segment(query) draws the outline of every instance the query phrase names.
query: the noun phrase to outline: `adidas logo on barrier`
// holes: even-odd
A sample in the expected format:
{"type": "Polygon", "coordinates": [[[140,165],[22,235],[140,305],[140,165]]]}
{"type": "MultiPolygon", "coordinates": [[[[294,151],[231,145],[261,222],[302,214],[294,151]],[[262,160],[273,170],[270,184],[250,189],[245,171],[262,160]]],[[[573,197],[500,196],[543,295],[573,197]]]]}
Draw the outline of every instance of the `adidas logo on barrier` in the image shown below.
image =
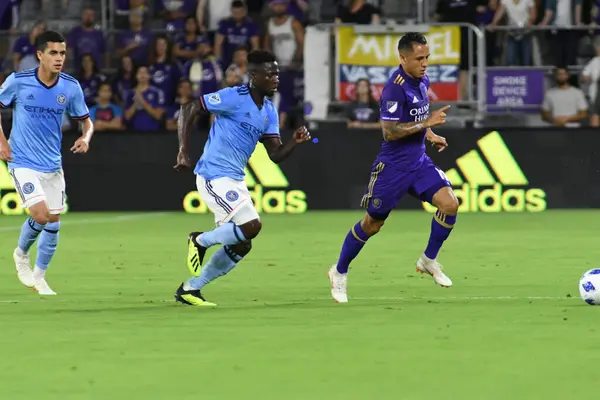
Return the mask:
{"type": "MultiPolygon", "coordinates": [[[[265,148],[260,142],[249,159],[248,165],[245,169],[245,182],[250,192],[251,197],[258,212],[277,214],[297,214],[304,213],[307,209],[306,193],[300,190],[287,190],[290,185],[286,176],[279,166],[271,161],[265,148]]],[[[189,213],[207,213],[209,211],[206,205],[201,199],[197,191],[194,191],[187,194],[184,199],[183,204],[184,210],[189,213]]]]}
{"type": "MultiPolygon", "coordinates": [[[[460,202],[459,212],[499,212],[503,211],[514,212],[538,212],[546,210],[546,193],[540,188],[529,188],[529,182],[499,133],[495,131],[488,134],[477,141],[479,151],[475,149],[470,151],[456,160],[457,168],[453,168],[445,172],[446,177],[452,184],[456,195],[460,202]]],[[[426,211],[434,212],[436,208],[427,203],[422,203],[426,211]]]]}

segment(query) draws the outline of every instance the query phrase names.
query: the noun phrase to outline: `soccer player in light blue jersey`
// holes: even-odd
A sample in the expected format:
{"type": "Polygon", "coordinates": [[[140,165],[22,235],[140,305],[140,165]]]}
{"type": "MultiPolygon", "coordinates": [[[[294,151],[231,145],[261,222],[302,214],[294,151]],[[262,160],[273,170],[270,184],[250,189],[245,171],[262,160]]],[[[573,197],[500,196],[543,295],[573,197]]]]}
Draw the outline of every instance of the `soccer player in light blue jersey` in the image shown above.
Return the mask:
{"type": "Polygon", "coordinates": [[[0,159],[8,162],[9,171],[24,206],[31,215],[23,225],[14,256],[18,278],[25,286],[33,288],[41,295],[56,295],[46,281],[46,272],[58,245],[60,223],[59,216],[65,209],[65,182],[62,168],[61,145],[64,113],[68,113],[72,119],[81,121],[83,134],[70,149],[75,153],[87,153],[93,132],[93,128],[82,90],[77,80],[61,71],[65,62],[66,50],[65,40],[59,32],[47,31],[38,36],[36,40],[37,57],[41,63],[38,68],[11,74],[0,88],[0,106],[5,107],[13,106],[13,121],[8,142],[0,126],[0,159]],[[39,236],[37,256],[34,269],[30,264],[29,250],[39,236]]]}
{"type": "Polygon", "coordinates": [[[182,105],[178,122],[179,150],[175,169],[190,168],[192,164],[189,155],[189,137],[196,118],[200,113],[216,114],[203,154],[195,168],[197,188],[202,199],[214,214],[217,227],[210,232],[192,232],[188,237],[188,267],[194,277],[181,285],[175,293],[175,299],[181,303],[194,306],[216,306],[203,298],[201,291],[205,285],[232,270],[251,250],[251,242],[260,232],[262,224],[244,181],[245,167],[258,142],[262,142],[273,162],[280,163],[290,155],[297,145],[311,139],[307,129],[303,126],[294,131],[292,140],[285,144],[281,142],[277,109],[267,97],[273,97],[279,82],[279,69],[274,56],[269,52],[257,50],[248,54],[248,64],[251,80],[248,85],[224,89],[214,93],[204,95],[199,99],[182,105]],[[207,249],[216,245],[224,245],[217,250],[206,264],[202,265],[207,249]]]}

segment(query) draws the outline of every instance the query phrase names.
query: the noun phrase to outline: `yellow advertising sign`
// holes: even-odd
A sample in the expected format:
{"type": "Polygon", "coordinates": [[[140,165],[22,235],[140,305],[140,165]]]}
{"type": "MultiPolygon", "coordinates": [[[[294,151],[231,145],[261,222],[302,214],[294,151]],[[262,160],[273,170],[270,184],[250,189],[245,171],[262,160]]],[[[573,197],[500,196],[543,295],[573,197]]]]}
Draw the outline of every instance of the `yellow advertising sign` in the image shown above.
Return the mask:
{"type": "MultiPolygon", "coordinates": [[[[459,212],[539,212],[547,210],[546,194],[543,189],[529,187],[529,181],[498,131],[492,131],[477,141],[480,152],[476,149],[470,151],[456,160],[457,168],[451,168],[445,172],[446,179],[453,185],[455,194],[460,202],[459,212]]],[[[435,212],[436,208],[428,203],[423,203],[424,209],[430,212],[435,212]]]]}
{"type": "MultiPolygon", "coordinates": [[[[337,33],[337,60],[339,64],[374,66],[395,66],[399,64],[397,45],[404,33],[376,34],[356,34],[353,27],[339,27],[337,33]]],[[[430,64],[457,65],[460,61],[460,28],[456,26],[431,27],[426,35],[430,51],[430,64]]]]}

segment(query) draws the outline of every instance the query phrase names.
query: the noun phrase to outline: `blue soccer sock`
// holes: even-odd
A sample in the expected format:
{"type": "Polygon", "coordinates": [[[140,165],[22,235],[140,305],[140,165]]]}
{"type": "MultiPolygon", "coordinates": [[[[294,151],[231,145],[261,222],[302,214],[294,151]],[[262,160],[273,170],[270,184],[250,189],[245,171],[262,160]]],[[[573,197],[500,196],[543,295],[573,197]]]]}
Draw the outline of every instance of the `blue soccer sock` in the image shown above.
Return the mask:
{"type": "Polygon", "coordinates": [[[207,264],[202,267],[202,271],[200,276],[189,279],[184,285],[184,290],[192,290],[201,289],[212,281],[228,273],[241,261],[243,257],[233,252],[229,246],[224,246],[215,252],[210,259],[207,264]]]}
{"type": "Polygon", "coordinates": [[[209,232],[205,232],[198,237],[198,243],[202,246],[208,248],[216,244],[233,245],[240,243],[246,240],[239,226],[238,226],[231,222],[222,225],[209,232]]]}
{"type": "Polygon", "coordinates": [[[449,236],[456,222],[457,216],[453,216],[445,214],[438,210],[437,210],[432,220],[431,232],[425,254],[428,258],[433,260],[437,258],[439,252],[444,242],[449,236]]]}
{"type": "Polygon", "coordinates": [[[40,236],[40,239],[38,243],[38,249],[36,262],[36,266],[43,270],[47,270],[50,262],[56,251],[58,245],[60,222],[49,222],[45,227],[40,236]]]}
{"type": "Polygon", "coordinates": [[[364,246],[369,238],[369,236],[363,231],[360,220],[348,233],[344,241],[343,245],[337,265],[337,269],[339,273],[346,274],[348,271],[350,262],[357,256],[364,246]]]}
{"type": "Polygon", "coordinates": [[[40,233],[42,232],[45,226],[38,223],[30,217],[25,222],[22,227],[18,243],[18,248],[25,254],[27,254],[40,233]]]}

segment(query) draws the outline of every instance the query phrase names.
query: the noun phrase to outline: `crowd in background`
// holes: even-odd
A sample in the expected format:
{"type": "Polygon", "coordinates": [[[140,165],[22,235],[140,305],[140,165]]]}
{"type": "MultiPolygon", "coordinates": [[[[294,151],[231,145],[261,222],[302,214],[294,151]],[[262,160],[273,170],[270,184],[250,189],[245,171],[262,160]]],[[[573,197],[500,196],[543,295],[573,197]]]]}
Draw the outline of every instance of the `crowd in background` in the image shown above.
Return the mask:
{"type": "MultiPolygon", "coordinates": [[[[64,12],[76,2],[83,4],[79,24],[65,32],[69,53],[69,71],[80,81],[93,117],[100,129],[134,129],[140,131],[175,129],[179,106],[183,101],[230,86],[248,83],[246,52],[259,48],[273,50],[281,68],[280,87],[274,101],[280,112],[281,126],[294,125],[302,116],[304,31],[311,22],[309,11],[321,0],[115,0],[116,11],[111,22],[117,30],[111,33],[100,30],[97,4],[71,0],[2,0],[0,6],[0,31],[10,32],[9,49],[5,43],[4,73],[22,70],[37,66],[34,45],[35,37],[47,27],[47,21],[36,21],[28,32],[22,32],[19,9],[23,2],[40,2],[43,11],[49,1],[54,13],[64,12]]],[[[561,81],[563,67],[587,63],[580,56],[590,59],[581,76],[581,81],[589,83],[588,96],[592,125],[600,126],[600,104],[597,83],[600,75],[600,48],[600,41],[592,45],[600,17],[600,0],[437,0],[431,16],[433,20],[450,23],[469,23],[486,28],[486,65],[551,65],[557,67],[557,88],[568,88],[568,92],[549,91],[542,107],[544,120],[562,126],[587,119],[578,105],[571,118],[555,114],[563,102],[581,105],[581,101],[573,101],[580,79],[561,81]],[[532,30],[533,26],[553,28],[541,32],[532,30]],[[580,26],[581,30],[563,29],[568,26],[580,26]]],[[[383,0],[337,0],[336,23],[377,24],[386,21],[381,9],[383,0]]],[[[372,127],[378,123],[378,107],[367,80],[357,82],[357,99],[348,106],[347,118],[349,127],[372,127]]],[[[469,32],[464,28],[461,37],[461,60],[459,80],[460,97],[466,98],[469,76],[468,71],[475,58],[475,47],[469,45],[469,32]]]]}

